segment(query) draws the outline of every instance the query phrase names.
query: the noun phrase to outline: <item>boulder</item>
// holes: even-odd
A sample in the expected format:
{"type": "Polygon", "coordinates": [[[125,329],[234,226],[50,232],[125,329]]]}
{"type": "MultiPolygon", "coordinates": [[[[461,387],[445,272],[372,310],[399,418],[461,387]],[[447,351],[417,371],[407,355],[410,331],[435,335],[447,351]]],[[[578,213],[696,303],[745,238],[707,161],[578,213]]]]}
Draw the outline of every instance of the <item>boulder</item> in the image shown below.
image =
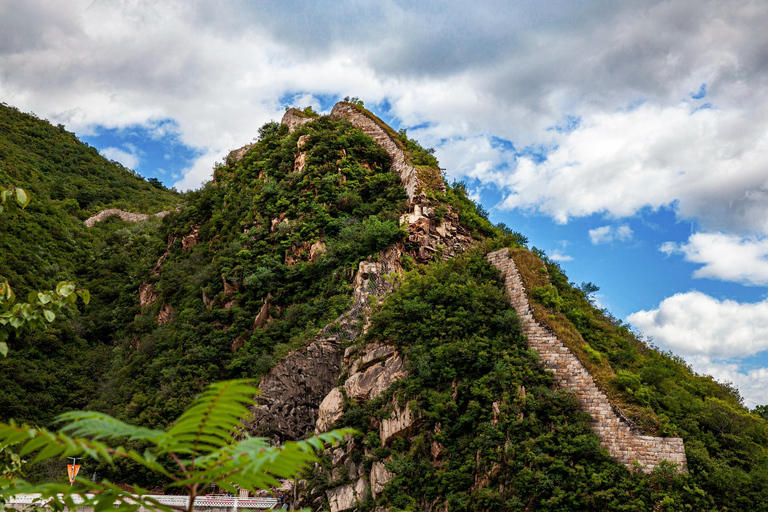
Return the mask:
{"type": "Polygon", "coordinates": [[[367,481],[365,478],[360,478],[354,482],[337,487],[326,492],[331,512],[339,512],[351,509],[365,500],[367,481]]]}
{"type": "Polygon", "coordinates": [[[318,411],[318,418],[316,422],[315,433],[321,433],[329,431],[331,427],[343,414],[343,396],[339,387],[334,387],[326,396],[320,404],[318,411]]]}
{"type": "Polygon", "coordinates": [[[385,361],[371,366],[363,372],[359,372],[354,374],[348,378],[344,385],[348,397],[356,399],[374,399],[382,394],[397,380],[403,378],[406,374],[404,367],[403,359],[398,355],[394,355],[385,361]]]}
{"type": "Polygon", "coordinates": [[[377,495],[383,491],[387,483],[391,481],[395,476],[395,474],[387,470],[383,462],[378,461],[373,463],[371,471],[371,476],[370,478],[372,495],[375,499],[377,495]]]}

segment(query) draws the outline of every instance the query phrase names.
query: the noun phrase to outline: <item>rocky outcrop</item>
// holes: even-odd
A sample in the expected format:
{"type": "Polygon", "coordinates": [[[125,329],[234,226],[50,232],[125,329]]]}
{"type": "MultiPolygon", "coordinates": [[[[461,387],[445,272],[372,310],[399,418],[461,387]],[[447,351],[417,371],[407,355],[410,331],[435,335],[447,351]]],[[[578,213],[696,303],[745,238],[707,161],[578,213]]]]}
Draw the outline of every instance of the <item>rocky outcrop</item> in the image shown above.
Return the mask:
{"type": "Polygon", "coordinates": [[[158,293],[155,289],[153,285],[148,283],[143,283],[139,288],[139,298],[140,306],[143,307],[154,303],[158,296],[158,293]]]}
{"type": "Polygon", "coordinates": [[[98,222],[100,222],[112,216],[116,216],[124,221],[133,223],[148,220],[153,217],[158,218],[163,218],[171,212],[169,211],[162,211],[152,215],[128,212],[116,209],[106,209],[89,218],[84,221],[85,226],[92,227],[98,222]]]}
{"type": "Polygon", "coordinates": [[[339,486],[326,492],[330,509],[331,512],[339,512],[353,508],[359,503],[363,502],[366,496],[367,482],[365,478],[360,478],[354,482],[345,485],[339,486]]]}
{"type": "Polygon", "coordinates": [[[160,311],[158,315],[157,320],[158,325],[162,325],[171,321],[173,317],[175,312],[173,308],[169,304],[165,303],[160,311]]]}
{"type": "Polygon", "coordinates": [[[285,113],[280,123],[289,127],[289,131],[293,132],[302,125],[306,123],[310,122],[314,120],[314,118],[308,116],[301,111],[293,108],[289,108],[285,113]]]}
{"type": "Polygon", "coordinates": [[[598,387],[592,377],[573,352],[565,346],[548,327],[539,323],[534,317],[522,280],[508,249],[503,249],[489,254],[486,258],[504,275],[506,291],[521,320],[522,331],[526,335],[529,345],[540,354],[542,363],[554,373],[555,381],[563,388],[573,392],[584,410],[591,415],[593,428],[604,447],[621,463],[629,466],[638,461],[649,472],[663,460],[668,460],[685,467],[686,457],[682,438],[664,438],[636,435],[622,417],[617,415],[604,392],[598,387]]]}
{"type": "Polygon", "coordinates": [[[363,400],[374,399],[382,394],[397,380],[401,379],[406,375],[403,358],[398,354],[394,354],[386,360],[375,364],[362,371],[358,371],[348,378],[344,384],[345,391],[348,397],[359,400],[363,400]]]}
{"type": "Polygon", "coordinates": [[[226,164],[230,165],[242,160],[247,153],[256,143],[251,143],[253,144],[248,144],[238,149],[231,151],[226,158],[226,164]]]}
{"type": "Polygon", "coordinates": [[[403,437],[408,435],[412,432],[416,421],[416,417],[408,403],[402,408],[395,402],[393,411],[390,417],[382,420],[380,428],[380,438],[383,446],[385,446],[389,440],[398,437],[403,437]]]}
{"type": "Polygon", "coordinates": [[[253,419],[245,425],[250,434],[270,437],[282,441],[302,439],[313,432],[318,416],[318,406],[337,383],[341,360],[337,339],[330,337],[312,340],[304,350],[293,351],[262,377],[259,387],[262,394],[256,397],[258,405],[252,409],[253,419]]]}
{"type": "Polygon", "coordinates": [[[389,483],[395,476],[395,474],[387,470],[384,463],[380,461],[375,461],[372,466],[370,479],[372,496],[375,499],[377,495],[383,491],[387,483],[389,483]]]}
{"type": "Polygon", "coordinates": [[[318,411],[318,418],[316,422],[316,433],[322,433],[331,430],[333,424],[343,416],[343,403],[344,397],[339,387],[334,387],[326,396],[320,404],[318,411]]]}

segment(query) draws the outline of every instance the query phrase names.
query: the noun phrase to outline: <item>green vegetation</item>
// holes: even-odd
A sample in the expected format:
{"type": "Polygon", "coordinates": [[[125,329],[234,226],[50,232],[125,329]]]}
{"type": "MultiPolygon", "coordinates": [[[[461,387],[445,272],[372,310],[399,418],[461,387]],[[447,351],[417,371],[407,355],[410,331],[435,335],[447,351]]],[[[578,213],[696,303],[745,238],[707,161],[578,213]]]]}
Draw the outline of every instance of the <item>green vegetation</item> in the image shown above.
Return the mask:
{"type": "MultiPolygon", "coordinates": [[[[74,435],[124,434],[106,426],[137,424],[147,436],[121,440],[138,454],[178,426],[170,425],[213,383],[231,379],[258,379],[289,351],[299,347],[350,307],[352,278],[359,261],[397,243],[403,248],[401,285],[374,313],[365,340],[395,345],[406,357],[410,374],[377,400],[357,403],[349,399],[340,425],[359,430],[353,458],[368,469],[379,460],[397,475],[382,493],[359,508],[368,511],[381,504],[393,510],[705,510],[768,510],[768,411],[745,409],[735,389],[692,372],[683,361],[638,339],[628,327],[591,303],[594,284],[573,285],[558,265],[536,250],[528,251],[526,237],[503,225],[493,225],[462,183],[439,187],[440,171],[432,151],[383,125],[419,168],[437,222],[454,213],[477,242],[467,254],[447,261],[418,264],[398,220],[405,211],[406,197],[385,150],[349,123],[322,116],[292,132],[275,122],[262,126],[258,140],[239,161],[215,168],[213,182],[183,197],[106,160],[62,129],[7,107],[0,107],[0,184],[29,191],[36,199],[27,207],[0,214],[0,273],[21,297],[69,280],[90,291],[90,305],[60,309],[47,330],[32,328],[8,337],[9,355],[0,359],[0,419],[50,428],[59,414],[76,409],[99,410],[100,415],[70,415],[74,435]],[[576,354],[616,405],[649,434],[684,437],[689,473],[664,464],[649,475],[618,465],[601,446],[572,395],[557,389],[526,344],[497,272],[483,259],[486,252],[508,246],[532,298],[535,318],[548,324],[576,354]],[[378,426],[397,403],[418,413],[418,429],[382,448],[378,426]],[[106,207],[146,213],[173,209],[165,218],[131,224],[112,218],[86,229],[81,221],[106,207]]],[[[85,463],[113,482],[155,485],[158,477],[139,458],[117,459],[111,466],[97,450],[98,461],[85,463]]],[[[51,459],[24,467],[28,482],[49,481],[62,476],[51,459]]],[[[316,495],[345,481],[346,475],[317,470],[310,477],[316,495]]],[[[17,471],[20,459],[5,449],[0,471],[17,471]]],[[[305,108],[299,115],[317,116],[305,108]]]]}
{"type": "Polygon", "coordinates": [[[114,485],[107,480],[92,482],[84,478],[77,478],[77,486],[52,483],[31,484],[22,479],[17,472],[0,473],[0,505],[9,495],[39,493],[38,503],[60,510],[88,506],[100,510],[137,511],[141,505],[148,509],[195,511],[194,500],[214,486],[235,494],[240,488],[255,492],[280,485],[277,478],[292,479],[316,459],[314,451],[323,450],[325,443],[336,444],[351,430],[336,431],[298,442],[290,442],[279,447],[271,446],[267,439],[233,434],[241,429],[241,420],[249,416],[248,406],[254,405],[253,396],[259,392],[250,382],[241,380],[216,383],[209,386],[173,424],[168,430],[156,430],[130,425],[98,412],[70,412],[57,417],[56,423],[67,422],[57,433],[26,425],[0,424],[0,446],[19,447],[22,455],[36,454],[34,461],[81,456],[111,464],[121,460],[129,460],[146,468],[160,481],[167,481],[169,490],[182,490],[189,498],[187,508],[164,506],[146,495],[147,491],[139,488],[131,492],[114,485]],[[124,440],[142,442],[149,446],[143,453],[117,444],[124,440]]]}
{"type": "MultiPolygon", "coordinates": [[[[407,357],[410,374],[377,400],[347,403],[344,417],[337,424],[360,429],[356,450],[349,456],[369,469],[378,460],[396,475],[377,500],[364,504],[359,510],[372,510],[379,504],[394,510],[424,510],[440,505],[456,511],[524,510],[557,511],[571,510],[662,511],[764,510],[768,506],[765,422],[752,417],[733,399],[688,397],[707,413],[687,420],[689,425],[697,424],[697,432],[682,432],[688,451],[690,473],[678,473],[675,467],[666,463],[647,475],[615,463],[600,444],[572,394],[554,389],[551,377],[537,363],[537,355],[527,347],[496,271],[483,259],[492,242],[483,250],[476,250],[447,262],[437,262],[406,274],[401,285],[373,316],[366,341],[393,344],[407,357]],[[382,447],[378,432],[379,422],[390,415],[395,403],[402,407],[406,402],[418,417],[416,430],[382,447]],[[709,452],[710,443],[722,446],[717,452],[709,452]]],[[[346,482],[344,475],[329,481],[330,459],[324,459],[324,470],[315,471],[309,486],[319,492],[346,482]]],[[[676,361],[659,354],[666,367],[677,366],[679,387],[690,387],[700,380],[676,361]]],[[[665,393],[653,388],[653,399],[664,400],[665,393]]]]}

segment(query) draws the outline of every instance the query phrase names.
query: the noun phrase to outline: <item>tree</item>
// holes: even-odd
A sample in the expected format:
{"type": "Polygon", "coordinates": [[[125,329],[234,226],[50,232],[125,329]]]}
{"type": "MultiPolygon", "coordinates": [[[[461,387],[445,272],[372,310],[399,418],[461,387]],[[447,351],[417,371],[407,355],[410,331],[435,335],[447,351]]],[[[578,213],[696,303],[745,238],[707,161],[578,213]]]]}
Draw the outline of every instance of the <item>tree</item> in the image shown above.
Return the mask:
{"type": "Polygon", "coordinates": [[[57,458],[85,456],[112,464],[118,459],[130,460],[152,471],[159,479],[170,481],[168,488],[184,490],[189,497],[187,508],[161,505],[147,495],[147,490],[136,488],[132,494],[107,481],[93,482],[78,477],[76,486],[52,483],[30,484],[16,474],[0,476],[0,500],[16,494],[39,493],[41,503],[46,502],[55,509],[91,506],[98,510],[135,511],[141,506],[170,512],[174,510],[194,512],[194,497],[202,495],[212,484],[235,494],[238,487],[252,492],[280,485],[277,478],[294,478],[315,459],[315,452],[323,449],[326,443],[336,444],[354,431],[350,429],[334,431],[299,442],[288,442],[281,446],[272,446],[266,438],[251,437],[242,432],[242,419],[250,416],[248,407],[255,403],[253,398],[258,392],[250,380],[233,380],[211,384],[166,431],[133,426],[99,412],[69,412],[58,417],[57,422],[66,424],[57,432],[15,424],[0,424],[0,446],[17,446],[21,457],[36,453],[34,462],[57,458]],[[142,452],[118,445],[121,440],[150,446],[142,452]]]}
{"type": "MultiPolygon", "coordinates": [[[[90,296],[88,290],[78,289],[73,283],[66,281],[59,282],[55,290],[28,293],[26,303],[16,302],[16,296],[8,282],[0,276],[0,355],[5,357],[8,351],[7,340],[11,333],[19,333],[25,325],[32,327],[44,327],[55,320],[57,312],[66,304],[75,304],[79,296],[86,305],[90,302],[90,296]]],[[[0,214],[11,208],[18,207],[23,209],[30,203],[30,197],[26,191],[19,187],[5,188],[0,186],[0,214]]]]}

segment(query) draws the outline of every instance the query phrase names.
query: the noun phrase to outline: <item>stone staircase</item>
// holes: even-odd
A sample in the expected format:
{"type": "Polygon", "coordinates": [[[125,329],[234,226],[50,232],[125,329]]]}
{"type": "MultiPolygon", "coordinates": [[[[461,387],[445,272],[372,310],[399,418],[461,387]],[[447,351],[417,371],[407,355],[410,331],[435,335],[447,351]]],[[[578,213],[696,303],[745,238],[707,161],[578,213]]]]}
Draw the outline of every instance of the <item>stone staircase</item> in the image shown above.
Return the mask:
{"type": "Polygon", "coordinates": [[[573,392],[583,409],[591,415],[593,428],[601,443],[618,462],[631,466],[635,461],[643,465],[646,472],[651,470],[665,459],[685,467],[686,459],[682,438],[664,438],[640,435],[633,432],[629,424],[615,412],[607,397],[594,381],[592,377],[573,352],[564,345],[550,329],[535,320],[522,280],[508,249],[503,249],[487,254],[487,260],[501,272],[505,279],[505,287],[511,303],[521,320],[521,326],[530,346],[539,353],[543,365],[553,372],[555,382],[562,388],[573,392]]]}

